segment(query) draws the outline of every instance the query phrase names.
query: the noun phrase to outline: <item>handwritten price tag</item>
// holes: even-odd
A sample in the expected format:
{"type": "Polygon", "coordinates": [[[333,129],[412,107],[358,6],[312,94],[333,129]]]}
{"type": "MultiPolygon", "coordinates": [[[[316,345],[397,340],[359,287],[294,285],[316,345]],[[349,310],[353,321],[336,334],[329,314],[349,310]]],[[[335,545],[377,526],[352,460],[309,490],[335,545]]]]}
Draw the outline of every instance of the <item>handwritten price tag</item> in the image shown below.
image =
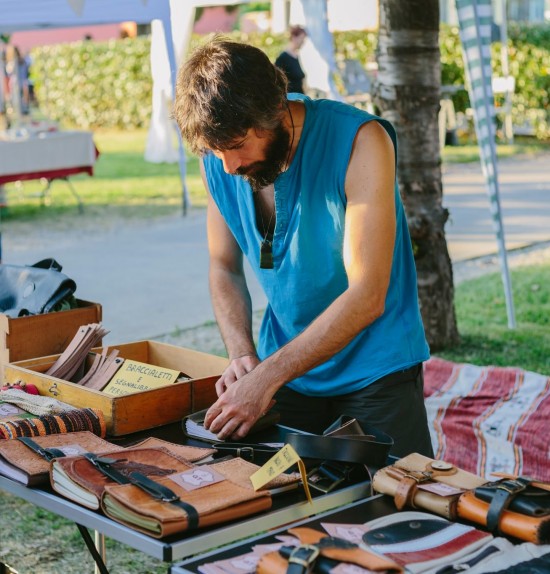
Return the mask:
{"type": "Polygon", "coordinates": [[[280,450],[259,469],[250,478],[255,491],[259,490],[262,487],[297,463],[299,469],[307,499],[312,504],[312,500],[307,481],[307,475],[304,463],[291,445],[287,444],[280,450]]]}

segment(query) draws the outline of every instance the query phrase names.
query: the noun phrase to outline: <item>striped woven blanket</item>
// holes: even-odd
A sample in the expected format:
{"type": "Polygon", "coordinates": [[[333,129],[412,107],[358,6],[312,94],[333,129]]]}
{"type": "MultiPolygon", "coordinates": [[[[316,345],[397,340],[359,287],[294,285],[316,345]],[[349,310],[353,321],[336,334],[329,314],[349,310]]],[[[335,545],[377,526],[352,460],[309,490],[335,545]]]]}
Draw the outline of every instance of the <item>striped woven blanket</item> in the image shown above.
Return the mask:
{"type": "Polygon", "coordinates": [[[492,367],[480,367],[467,364],[458,364],[432,357],[424,366],[426,404],[435,457],[451,462],[464,469],[489,479],[495,479],[490,473],[499,472],[528,476],[550,482],[550,377],[516,368],[492,367]]]}

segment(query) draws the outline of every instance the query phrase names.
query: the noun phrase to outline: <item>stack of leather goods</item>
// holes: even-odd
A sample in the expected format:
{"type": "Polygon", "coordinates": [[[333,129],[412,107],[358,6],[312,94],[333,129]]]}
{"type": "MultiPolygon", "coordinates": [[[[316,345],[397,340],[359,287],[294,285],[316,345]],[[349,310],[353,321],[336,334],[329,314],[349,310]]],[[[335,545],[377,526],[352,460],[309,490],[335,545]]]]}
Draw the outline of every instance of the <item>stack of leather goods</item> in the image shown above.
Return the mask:
{"type": "Polygon", "coordinates": [[[221,523],[255,514],[271,507],[271,492],[297,482],[300,475],[281,475],[257,492],[253,488],[250,478],[260,467],[239,458],[215,461],[210,460],[216,449],[176,445],[153,437],[131,447],[52,458],[50,465],[50,484],[57,493],[81,505],[94,510],[100,509],[112,519],[138,531],[160,538],[176,533],[221,523]]]}
{"type": "Polygon", "coordinates": [[[392,496],[398,511],[408,507],[425,510],[452,520],[464,520],[480,525],[496,535],[504,535],[516,539],[539,544],[550,544],[550,485],[525,477],[509,476],[494,482],[467,472],[445,461],[436,460],[413,453],[378,471],[373,478],[373,490],[392,496]]]}
{"type": "Polygon", "coordinates": [[[99,324],[88,324],[80,327],[73,339],[51,367],[47,370],[45,374],[61,379],[75,382],[92,389],[101,390],[110,380],[124,361],[117,357],[118,351],[114,350],[109,355],[106,347],[101,354],[96,354],[91,366],[86,370],[85,365],[90,352],[102,339],[108,332],[99,324]]]}

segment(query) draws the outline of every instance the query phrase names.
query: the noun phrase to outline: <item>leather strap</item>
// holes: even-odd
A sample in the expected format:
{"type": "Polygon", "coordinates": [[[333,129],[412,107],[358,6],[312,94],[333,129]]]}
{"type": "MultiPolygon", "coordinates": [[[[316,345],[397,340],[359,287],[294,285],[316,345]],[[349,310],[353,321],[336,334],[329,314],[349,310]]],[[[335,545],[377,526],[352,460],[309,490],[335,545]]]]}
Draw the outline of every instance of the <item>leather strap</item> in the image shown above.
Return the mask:
{"type": "Polygon", "coordinates": [[[515,496],[524,490],[532,481],[528,478],[519,477],[512,480],[505,480],[495,485],[495,492],[490,504],[487,515],[487,528],[491,533],[496,534],[499,532],[499,524],[502,514],[508,507],[515,496]]]}
{"type": "Polygon", "coordinates": [[[358,463],[377,467],[381,467],[386,464],[389,451],[393,443],[393,439],[385,433],[371,426],[364,425],[361,427],[353,417],[343,416],[338,419],[339,426],[333,430],[334,424],[322,435],[289,433],[286,438],[287,442],[294,448],[300,457],[316,459],[358,463]],[[344,434],[339,433],[340,429],[344,429],[344,434]]]}
{"type": "Polygon", "coordinates": [[[260,465],[264,463],[277,453],[280,449],[274,447],[270,447],[266,445],[253,444],[234,442],[224,442],[222,443],[217,443],[214,445],[217,451],[225,455],[230,454],[260,465]]]}
{"type": "Polygon", "coordinates": [[[414,503],[414,495],[417,489],[418,483],[412,476],[405,476],[400,480],[394,497],[394,501],[397,509],[401,510],[407,506],[415,508],[414,503]]]}
{"type": "Polygon", "coordinates": [[[136,472],[130,474],[131,483],[140,488],[156,499],[173,504],[184,510],[187,516],[189,530],[194,530],[198,528],[199,524],[199,515],[196,509],[190,504],[181,500],[179,496],[167,487],[152,480],[143,474],[136,472]]]}
{"type": "MultiPolygon", "coordinates": [[[[311,554],[310,562],[315,559],[317,566],[313,569],[316,571],[327,572],[331,571],[338,562],[343,563],[354,564],[370,571],[398,572],[402,570],[393,560],[375,554],[365,547],[344,539],[330,536],[308,527],[291,528],[288,532],[298,538],[301,544],[298,548],[317,549],[318,556],[314,555],[313,550],[308,550],[311,554]],[[336,560],[336,564],[327,563],[327,559],[331,562],[336,560]],[[322,564],[329,567],[321,568],[322,564]]],[[[291,547],[283,547],[279,551],[284,557],[289,557],[291,547]]],[[[303,574],[303,563],[302,570],[293,569],[296,574],[303,574]]]]}
{"type": "Polygon", "coordinates": [[[83,456],[89,461],[103,474],[109,478],[120,484],[128,484],[132,481],[128,478],[114,467],[113,464],[120,461],[104,457],[101,457],[92,453],[85,453],[83,456]]]}
{"type": "Polygon", "coordinates": [[[66,457],[65,453],[61,450],[56,448],[43,448],[37,443],[29,437],[16,437],[19,441],[31,449],[36,453],[49,462],[55,458],[66,457]]]}

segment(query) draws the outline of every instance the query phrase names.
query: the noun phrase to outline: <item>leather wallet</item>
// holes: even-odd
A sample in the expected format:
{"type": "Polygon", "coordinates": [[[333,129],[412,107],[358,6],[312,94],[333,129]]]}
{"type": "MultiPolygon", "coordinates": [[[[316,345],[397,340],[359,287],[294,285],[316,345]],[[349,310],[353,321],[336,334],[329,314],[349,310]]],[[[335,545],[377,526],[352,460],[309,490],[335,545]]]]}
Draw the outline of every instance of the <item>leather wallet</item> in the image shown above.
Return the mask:
{"type": "Polygon", "coordinates": [[[520,477],[495,482],[465,493],[460,496],[457,507],[458,517],[482,525],[495,534],[502,534],[521,540],[538,544],[545,544],[550,543],[550,510],[548,506],[550,494],[546,489],[533,486],[532,481],[527,478],[520,477]]]}
{"type": "Polygon", "coordinates": [[[89,451],[99,453],[109,451],[124,450],[123,447],[119,447],[101,438],[89,431],[76,432],[33,437],[32,441],[42,450],[42,453],[21,441],[26,437],[10,440],[0,440],[0,473],[28,486],[34,486],[49,482],[50,459],[56,456],[69,456],[89,451]]]}
{"type": "Polygon", "coordinates": [[[151,480],[146,480],[138,473],[130,473],[130,484],[107,485],[102,496],[101,507],[107,516],[129,527],[157,538],[246,517],[270,508],[272,501],[268,491],[253,491],[249,476],[260,467],[237,458],[231,460],[197,467],[190,464],[184,469],[169,476],[155,477],[151,480]]]}
{"type": "Polygon", "coordinates": [[[392,496],[398,510],[408,507],[427,510],[449,519],[455,519],[457,515],[457,505],[459,497],[463,492],[483,485],[488,482],[483,478],[463,470],[450,463],[432,459],[417,453],[413,453],[396,461],[394,464],[383,468],[376,472],[373,478],[373,489],[378,492],[392,496]]]}

